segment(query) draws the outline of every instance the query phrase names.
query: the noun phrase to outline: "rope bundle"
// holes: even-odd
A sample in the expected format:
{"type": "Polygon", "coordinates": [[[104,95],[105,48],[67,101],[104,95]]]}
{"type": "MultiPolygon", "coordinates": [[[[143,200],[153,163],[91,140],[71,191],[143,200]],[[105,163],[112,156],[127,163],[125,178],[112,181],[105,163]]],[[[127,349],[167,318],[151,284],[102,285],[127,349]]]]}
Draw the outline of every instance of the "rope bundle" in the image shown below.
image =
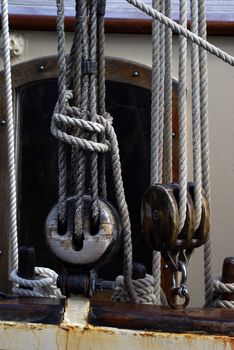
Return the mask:
{"type": "MultiPolygon", "coordinates": [[[[93,202],[92,217],[96,221],[98,212],[97,201],[99,195],[106,198],[107,194],[105,175],[105,152],[111,152],[114,186],[123,229],[124,261],[124,277],[118,276],[116,297],[137,302],[145,301],[160,304],[160,253],[154,252],[153,277],[147,275],[146,279],[132,280],[132,249],[130,220],[124,193],[119,155],[118,142],[108,114],[105,108],[105,92],[104,27],[105,1],[85,0],[76,1],[76,25],[73,43],[67,63],[65,57],[64,0],[57,0],[58,92],[58,103],[52,118],[51,132],[59,141],[58,163],[59,167],[59,218],[62,223],[66,223],[67,173],[67,145],[71,146],[72,151],[71,162],[71,186],[78,197],[77,208],[82,204],[85,188],[86,160],[85,151],[91,151],[90,185],[93,202]],[[74,106],[70,105],[72,98],[74,106]]],[[[196,221],[198,227],[201,214],[201,186],[210,198],[208,139],[207,88],[207,63],[206,50],[229,64],[234,65],[234,58],[206,41],[205,0],[191,0],[191,32],[186,27],[187,18],[186,1],[180,0],[180,25],[171,20],[171,1],[153,0],[152,8],[139,0],[126,0],[131,4],[153,17],[152,117],[151,143],[152,147],[151,166],[151,184],[163,181],[168,182],[172,181],[172,109],[171,98],[172,30],[179,34],[179,115],[180,143],[180,195],[179,206],[181,231],[184,224],[186,215],[187,158],[186,101],[186,73],[187,37],[192,43],[192,79],[193,103],[194,170],[196,221]]],[[[17,277],[18,251],[16,211],[15,154],[9,47],[9,34],[7,0],[1,0],[2,8],[2,22],[4,45],[4,60],[6,79],[9,175],[10,181],[10,218],[12,265],[12,281],[24,287],[35,288],[35,293],[47,295],[54,289],[55,274],[48,270],[36,270],[40,275],[39,280],[26,282],[17,277]],[[47,289],[49,285],[53,286],[51,291],[47,289]]],[[[211,245],[208,239],[204,252],[206,305],[210,305],[212,298],[211,267],[211,245]]],[[[16,292],[24,293],[28,289],[18,288],[16,292]]],[[[215,288],[225,288],[218,281],[215,288]]]]}
{"type": "Polygon", "coordinates": [[[48,268],[40,267],[35,267],[35,273],[36,275],[34,280],[30,280],[19,277],[16,269],[12,270],[11,275],[11,279],[15,285],[12,290],[13,294],[23,297],[27,296],[28,297],[50,297],[61,298],[62,295],[56,284],[58,275],[52,270],[48,268]]]}
{"type": "Polygon", "coordinates": [[[234,283],[223,283],[221,280],[221,276],[219,276],[214,279],[214,295],[218,295],[217,296],[214,301],[214,306],[219,308],[223,308],[234,309],[234,301],[230,300],[226,300],[221,297],[220,294],[225,293],[229,294],[230,293],[234,293],[234,283]]]}
{"type": "MultiPolygon", "coordinates": [[[[150,275],[146,275],[146,277],[141,279],[133,280],[133,285],[138,299],[138,303],[143,304],[155,304],[155,301],[156,297],[154,291],[154,278],[150,275]]],[[[112,300],[118,302],[130,302],[131,300],[127,292],[123,276],[118,276],[116,279],[116,285],[114,293],[112,297],[112,300]]]]}

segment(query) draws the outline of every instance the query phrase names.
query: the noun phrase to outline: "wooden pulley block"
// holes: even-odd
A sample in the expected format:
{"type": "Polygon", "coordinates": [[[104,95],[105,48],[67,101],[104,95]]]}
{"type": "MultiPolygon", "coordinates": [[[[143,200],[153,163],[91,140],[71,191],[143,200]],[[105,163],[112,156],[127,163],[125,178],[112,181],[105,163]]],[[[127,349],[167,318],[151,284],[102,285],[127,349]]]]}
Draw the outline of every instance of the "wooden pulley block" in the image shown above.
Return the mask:
{"type": "MultiPolygon", "coordinates": [[[[199,226],[195,232],[194,232],[192,240],[190,244],[187,248],[188,249],[188,253],[194,249],[195,248],[199,247],[204,244],[207,240],[209,234],[210,228],[210,212],[209,203],[205,193],[203,189],[202,190],[202,207],[201,220],[199,226]]],[[[188,184],[188,191],[190,194],[193,200],[194,200],[194,184],[190,182],[188,184]]]]}
{"type": "MultiPolygon", "coordinates": [[[[180,233],[178,234],[177,239],[175,243],[172,248],[176,250],[180,250],[185,249],[191,244],[193,238],[195,225],[194,207],[192,198],[188,190],[187,193],[187,202],[186,217],[184,225],[180,233]]],[[[179,185],[176,183],[172,183],[171,186],[175,198],[178,206],[179,208],[179,185]]]]}
{"type": "Polygon", "coordinates": [[[176,245],[178,234],[179,220],[179,216],[177,203],[173,192],[174,188],[171,184],[167,185],[163,184],[157,184],[148,188],[144,194],[141,207],[141,219],[142,229],[145,236],[152,249],[158,251],[162,251],[169,250],[176,245]]]}
{"type": "Polygon", "coordinates": [[[66,263],[83,267],[89,269],[98,266],[107,261],[115,254],[119,247],[120,243],[121,228],[117,214],[111,204],[106,201],[99,199],[98,202],[99,208],[98,229],[94,231],[91,219],[91,209],[92,201],[91,197],[87,195],[84,199],[82,208],[78,208],[78,212],[82,212],[82,240],[79,247],[74,244],[74,227],[79,225],[79,223],[75,223],[76,218],[75,214],[76,208],[77,197],[71,197],[67,199],[67,226],[64,234],[59,233],[58,216],[58,203],[51,211],[46,220],[46,231],[47,241],[52,252],[61,260],[66,263]]]}

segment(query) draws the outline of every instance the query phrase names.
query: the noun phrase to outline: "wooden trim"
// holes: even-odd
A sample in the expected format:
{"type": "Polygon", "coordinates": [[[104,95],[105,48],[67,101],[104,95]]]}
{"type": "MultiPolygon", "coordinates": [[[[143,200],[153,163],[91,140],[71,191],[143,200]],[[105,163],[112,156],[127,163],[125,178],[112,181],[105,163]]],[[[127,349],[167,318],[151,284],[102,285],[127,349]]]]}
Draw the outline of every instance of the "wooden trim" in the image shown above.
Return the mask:
{"type": "Polygon", "coordinates": [[[115,303],[110,301],[110,295],[104,297],[100,295],[100,297],[97,296],[91,299],[90,307],[89,320],[90,323],[96,326],[104,326],[138,330],[158,331],[172,333],[198,333],[205,334],[234,336],[234,315],[233,310],[223,309],[199,309],[173,310],[168,307],[163,306],[145,305],[137,305],[125,303],[115,303]]]}
{"type": "MultiPolygon", "coordinates": [[[[56,31],[56,19],[55,10],[53,9],[34,8],[25,6],[21,7],[11,5],[9,8],[9,13],[10,27],[15,30],[29,30],[52,31],[56,31]]],[[[114,13],[107,17],[106,16],[105,25],[106,33],[133,34],[151,34],[151,19],[147,18],[127,18],[123,14],[123,18],[115,17],[114,13]]],[[[224,16],[220,15],[212,15],[208,16],[207,27],[208,35],[234,36],[234,15],[230,14],[228,19],[224,19],[224,16]]],[[[65,26],[65,30],[69,32],[74,30],[74,25],[75,21],[73,12],[70,10],[66,10],[65,26]]]]}

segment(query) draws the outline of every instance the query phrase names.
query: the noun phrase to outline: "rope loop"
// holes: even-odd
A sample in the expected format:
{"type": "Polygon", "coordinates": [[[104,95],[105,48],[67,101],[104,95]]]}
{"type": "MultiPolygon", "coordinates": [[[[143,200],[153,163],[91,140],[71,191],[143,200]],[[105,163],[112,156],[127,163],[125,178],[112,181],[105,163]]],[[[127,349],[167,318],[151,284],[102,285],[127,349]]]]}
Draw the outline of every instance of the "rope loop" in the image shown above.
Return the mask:
{"type": "MultiPolygon", "coordinates": [[[[155,302],[154,285],[154,280],[153,276],[149,275],[146,275],[146,277],[140,279],[132,280],[133,286],[138,299],[138,303],[145,304],[154,304],[155,302]]],[[[121,302],[127,302],[131,301],[131,300],[127,291],[126,284],[125,286],[124,276],[121,275],[116,277],[116,284],[115,291],[112,297],[113,302],[114,301],[121,302]]]]}
{"type": "Polygon", "coordinates": [[[35,273],[36,275],[34,280],[25,279],[21,277],[19,277],[17,273],[17,269],[12,270],[11,275],[11,280],[14,282],[15,286],[12,290],[13,294],[19,296],[42,297],[62,297],[62,295],[57,287],[57,278],[58,276],[56,272],[48,268],[42,267],[35,267],[35,273]]]}
{"type": "Polygon", "coordinates": [[[106,140],[104,143],[100,142],[97,142],[80,137],[77,132],[78,128],[83,131],[89,132],[96,133],[100,134],[105,132],[105,127],[99,123],[95,122],[88,121],[79,118],[75,118],[75,115],[80,117],[80,111],[75,107],[67,107],[66,110],[67,112],[71,112],[71,116],[57,113],[54,113],[52,117],[51,130],[52,134],[58,139],[64,143],[66,143],[74,147],[76,147],[92,152],[103,153],[109,151],[109,144],[106,140]],[[71,134],[74,133],[74,135],[71,134]]]}
{"type": "Polygon", "coordinates": [[[221,276],[217,276],[214,280],[214,285],[213,283],[214,291],[214,295],[217,295],[217,297],[214,301],[214,306],[219,308],[223,308],[234,309],[234,301],[222,299],[221,295],[222,293],[226,293],[229,294],[234,293],[234,283],[225,283],[221,281],[222,277],[221,276]]]}

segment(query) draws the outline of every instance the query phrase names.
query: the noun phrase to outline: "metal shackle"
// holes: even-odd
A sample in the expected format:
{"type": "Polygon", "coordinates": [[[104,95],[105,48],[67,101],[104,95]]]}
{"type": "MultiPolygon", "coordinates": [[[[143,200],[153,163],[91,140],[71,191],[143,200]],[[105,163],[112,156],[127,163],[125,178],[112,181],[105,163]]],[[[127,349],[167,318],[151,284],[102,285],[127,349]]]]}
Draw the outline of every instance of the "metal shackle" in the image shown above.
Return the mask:
{"type": "Polygon", "coordinates": [[[67,226],[65,234],[60,234],[58,231],[58,204],[53,207],[46,220],[46,231],[47,241],[52,252],[61,260],[69,264],[85,266],[89,268],[97,265],[110,258],[118,250],[120,243],[120,223],[116,212],[112,206],[106,201],[99,199],[98,201],[99,209],[98,228],[97,232],[92,232],[91,213],[91,208],[92,202],[91,197],[87,195],[84,199],[82,210],[82,238],[81,247],[77,247],[74,242],[74,234],[75,210],[77,197],[71,197],[67,199],[67,226]]]}

